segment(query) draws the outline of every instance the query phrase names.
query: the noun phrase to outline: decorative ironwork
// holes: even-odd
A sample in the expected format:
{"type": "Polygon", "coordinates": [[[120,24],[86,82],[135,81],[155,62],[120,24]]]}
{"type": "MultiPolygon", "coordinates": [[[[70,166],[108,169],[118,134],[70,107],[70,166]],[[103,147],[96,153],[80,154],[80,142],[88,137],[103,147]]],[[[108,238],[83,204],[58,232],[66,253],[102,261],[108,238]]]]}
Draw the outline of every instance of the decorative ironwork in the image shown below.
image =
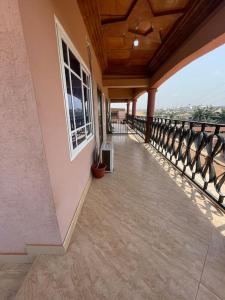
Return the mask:
{"type": "MultiPolygon", "coordinates": [[[[174,165],[185,175],[190,179],[209,196],[225,209],[225,142],[225,124],[218,124],[175,120],[160,118],[153,118],[151,123],[149,143],[163,155],[168,160],[174,165]]],[[[146,129],[142,123],[147,121],[134,118],[133,125],[137,131],[143,135],[146,129]]]]}
{"type": "Polygon", "coordinates": [[[140,117],[136,116],[134,117],[130,115],[127,115],[127,122],[131,128],[133,128],[140,136],[144,138],[146,130],[146,118],[144,117],[140,117]]]}

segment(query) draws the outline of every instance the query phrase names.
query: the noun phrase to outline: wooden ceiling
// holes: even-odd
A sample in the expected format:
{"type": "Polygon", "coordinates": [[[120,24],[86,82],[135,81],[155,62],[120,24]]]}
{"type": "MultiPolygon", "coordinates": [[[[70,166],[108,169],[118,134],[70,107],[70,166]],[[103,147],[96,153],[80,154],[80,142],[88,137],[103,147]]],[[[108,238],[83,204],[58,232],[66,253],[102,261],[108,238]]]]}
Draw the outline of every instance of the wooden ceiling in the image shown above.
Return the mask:
{"type": "Polygon", "coordinates": [[[104,75],[144,75],[152,73],[163,63],[190,34],[196,26],[200,24],[222,0],[77,0],[90,36],[94,48],[102,69],[104,75]],[[133,43],[135,39],[139,39],[139,46],[134,48],[133,43]]]}

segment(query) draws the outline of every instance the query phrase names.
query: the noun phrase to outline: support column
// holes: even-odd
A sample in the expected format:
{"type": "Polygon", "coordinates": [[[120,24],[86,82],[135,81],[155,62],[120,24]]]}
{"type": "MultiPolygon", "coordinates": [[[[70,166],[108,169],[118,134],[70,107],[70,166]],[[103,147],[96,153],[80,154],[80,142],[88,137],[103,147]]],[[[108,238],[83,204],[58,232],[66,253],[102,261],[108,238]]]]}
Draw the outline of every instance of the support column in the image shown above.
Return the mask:
{"type": "Polygon", "coordinates": [[[130,107],[130,101],[128,101],[127,104],[127,115],[129,115],[130,107]]]}
{"type": "Polygon", "coordinates": [[[132,102],[132,117],[135,117],[136,115],[136,106],[137,100],[135,97],[132,102]]]}
{"type": "Polygon", "coordinates": [[[152,88],[148,90],[148,95],[147,110],[146,123],[146,127],[145,142],[148,143],[150,139],[151,131],[151,124],[153,119],[155,107],[155,97],[157,90],[156,88],[152,88]]]}
{"type": "Polygon", "coordinates": [[[111,104],[110,99],[106,100],[106,118],[107,130],[107,134],[111,134],[111,110],[110,112],[111,104]]]}

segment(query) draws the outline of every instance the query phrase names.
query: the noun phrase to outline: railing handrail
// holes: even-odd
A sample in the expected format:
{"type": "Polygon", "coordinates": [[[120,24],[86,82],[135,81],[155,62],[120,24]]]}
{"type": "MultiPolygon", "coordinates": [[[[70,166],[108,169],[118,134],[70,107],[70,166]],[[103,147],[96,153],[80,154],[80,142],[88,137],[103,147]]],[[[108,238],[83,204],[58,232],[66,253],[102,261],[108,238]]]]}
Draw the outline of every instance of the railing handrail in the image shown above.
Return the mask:
{"type": "Polygon", "coordinates": [[[182,123],[183,122],[198,124],[203,125],[201,124],[207,125],[211,127],[216,126],[225,127],[225,124],[221,123],[202,121],[192,120],[177,119],[169,118],[154,116],[152,117],[154,118],[161,119],[171,121],[182,123]]]}
{"type": "MultiPolygon", "coordinates": [[[[184,122],[203,125],[207,125],[211,127],[216,126],[225,127],[225,123],[208,122],[206,121],[189,120],[181,119],[167,118],[159,116],[154,116],[151,118],[156,119],[161,119],[167,121],[179,122],[180,123],[184,122]]],[[[135,117],[133,118],[143,119],[147,119],[147,116],[133,116],[135,117]]],[[[130,113],[128,116],[131,117],[133,117],[130,113]]]]}

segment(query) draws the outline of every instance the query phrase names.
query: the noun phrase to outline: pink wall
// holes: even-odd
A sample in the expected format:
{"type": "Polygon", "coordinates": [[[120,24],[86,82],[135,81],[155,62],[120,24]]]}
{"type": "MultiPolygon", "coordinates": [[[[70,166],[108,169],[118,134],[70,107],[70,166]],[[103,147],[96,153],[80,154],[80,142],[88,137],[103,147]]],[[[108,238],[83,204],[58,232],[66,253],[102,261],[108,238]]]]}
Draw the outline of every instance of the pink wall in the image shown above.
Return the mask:
{"type": "MultiPolygon", "coordinates": [[[[89,178],[94,146],[94,140],[85,147],[71,163],[70,159],[64,105],[61,80],[54,17],[54,13],[59,20],[85,62],[88,66],[88,55],[86,45],[86,41],[87,33],[76,1],[72,0],[19,0],[21,15],[34,86],[38,110],[48,167],[54,198],[55,207],[62,240],[63,240],[67,231],[85,186],[89,178]]],[[[97,106],[96,83],[101,87],[102,83],[101,72],[95,56],[93,58],[94,81],[95,112],[97,115],[97,106]]]]}
{"type": "Polygon", "coordinates": [[[0,171],[0,253],[21,253],[26,252],[24,248],[26,243],[37,244],[59,244],[61,240],[55,211],[53,198],[46,161],[39,122],[33,85],[29,68],[28,60],[17,1],[11,0],[0,1],[0,28],[1,47],[0,51],[1,55],[0,82],[0,117],[1,125],[0,171]]]}

